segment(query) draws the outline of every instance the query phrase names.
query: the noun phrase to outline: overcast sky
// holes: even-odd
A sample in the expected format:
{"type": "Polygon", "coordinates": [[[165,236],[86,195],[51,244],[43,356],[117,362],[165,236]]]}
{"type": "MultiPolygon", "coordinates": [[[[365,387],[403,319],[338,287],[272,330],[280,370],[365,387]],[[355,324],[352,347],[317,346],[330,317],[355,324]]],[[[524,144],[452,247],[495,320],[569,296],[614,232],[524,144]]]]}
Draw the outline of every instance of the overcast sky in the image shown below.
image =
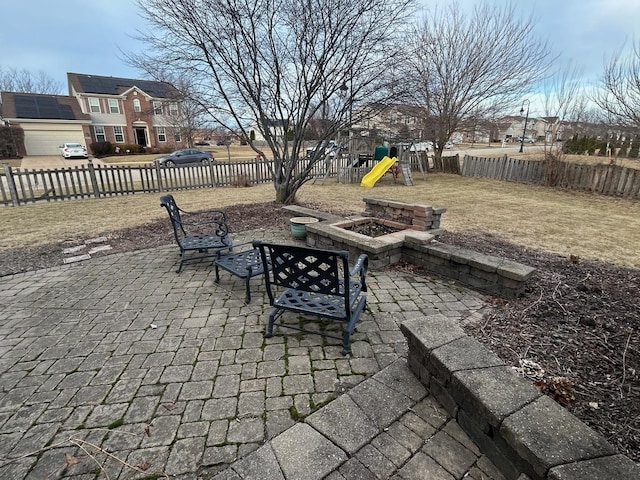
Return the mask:
{"type": "MultiPolygon", "coordinates": [[[[120,50],[139,51],[141,46],[132,39],[138,29],[144,27],[134,2],[130,0],[97,1],[93,0],[22,0],[3,2],[2,11],[3,22],[0,31],[0,68],[27,69],[33,73],[43,71],[64,85],[66,94],[66,72],[137,78],[139,74],[122,60],[120,50]]],[[[514,0],[524,17],[533,14],[536,21],[536,31],[541,40],[547,40],[554,50],[565,62],[570,60],[583,71],[585,82],[595,82],[602,72],[604,61],[626,44],[628,49],[632,40],[640,39],[640,0],[514,0]]],[[[458,5],[466,12],[471,13],[478,0],[458,0],[458,5]]],[[[487,0],[500,6],[509,4],[509,0],[487,0]]],[[[419,0],[424,5],[436,5],[428,0],[419,0]]],[[[441,1],[442,6],[450,3],[441,1]]]]}

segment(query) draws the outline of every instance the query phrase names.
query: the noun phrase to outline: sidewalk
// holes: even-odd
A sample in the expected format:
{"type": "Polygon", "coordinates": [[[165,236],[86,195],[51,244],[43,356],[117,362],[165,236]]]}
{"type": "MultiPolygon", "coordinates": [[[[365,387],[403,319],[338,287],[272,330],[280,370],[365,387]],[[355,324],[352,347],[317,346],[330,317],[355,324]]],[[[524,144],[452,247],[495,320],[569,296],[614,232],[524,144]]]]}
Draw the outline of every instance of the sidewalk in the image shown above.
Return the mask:
{"type": "MultiPolygon", "coordinates": [[[[406,342],[398,327],[403,320],[439,312],[453,319],[477,319],[485,306],[480,295],[453,285],[393,270],[369,272],[368,307],[352,336],[352,356],[342,357],[340,342],[314,335],[277,332],[271,340],[262,337],[269,308],[260,277],[252,278],[252,303],[244,305],[244,281],[222,272],[220,285],[214,284],[211,264],[189,264],[177,275],[178,247],[168,246],[136,252],[98,257],[80,263],[0,278],[0,479],[76,478],[146,478],[162,472],[174,478],[356,479],[363,478],[502,479],[500,474],[406,368],[406,342]]],[[[291,242],[289,235],[257,230],[238,237],[237,242],[252,239],[291,242]]]]}
{"type": "Polygon", "coordinates": [[[23,158],[20,166],[24,169],[46,169],[69,168],[86,165],[90,160],[95,165],[104,165],[103,161],[97,158],[90,156],[90,159],[80,158],[76,158],[66,159],[59,155],[49,155],[47,156],[28,156],[23,158]]]}

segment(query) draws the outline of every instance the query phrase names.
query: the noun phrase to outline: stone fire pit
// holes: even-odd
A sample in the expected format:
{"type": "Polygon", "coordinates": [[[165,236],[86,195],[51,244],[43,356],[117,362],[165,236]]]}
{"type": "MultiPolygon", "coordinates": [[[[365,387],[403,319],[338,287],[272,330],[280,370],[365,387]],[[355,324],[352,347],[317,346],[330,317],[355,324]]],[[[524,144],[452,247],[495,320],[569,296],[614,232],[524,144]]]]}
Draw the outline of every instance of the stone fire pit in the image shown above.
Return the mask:
{"type": "Polygon", "coordinates": [[[366,208],[365,215],[344,219],[334,217],[307,226],[307,245],[319,248],[335,250],[346,250],[353,259],[362,253],[368,254],[370,269],[382,268],[403,261],[413,264],[481,291],[507,298],[515,298],[523,292],[525,283],[536,269],[502,258],[483,254],[437,241],[441,216],[447,209],[420,204],[412,204],[387,200],[365,198],[366,208]],[[398,231],[374,237],[357,232],[353,228],[372,222],[391,227],[398,231]]]}
{"type": "Polygon", "coordinates": [[[318,248],[347,250],[351,256],[357,257],[360,253],[366,253],[369,258],[369,264],[371,268],[379,268],[399,262],[402,254],[402,248],[408,235],[415,242],[429,243],[434,239],[440,224],[440,217],[447,209],[420,204],[411,204],[387,200],[365,198],[366,214],[371,216],[361,216],[339,221],[318,223],[307,226],[307,244],[318,248]],[[386,226],[398,231],[374,237],[353,231],[354,227],[372,222],[386,226]]]}

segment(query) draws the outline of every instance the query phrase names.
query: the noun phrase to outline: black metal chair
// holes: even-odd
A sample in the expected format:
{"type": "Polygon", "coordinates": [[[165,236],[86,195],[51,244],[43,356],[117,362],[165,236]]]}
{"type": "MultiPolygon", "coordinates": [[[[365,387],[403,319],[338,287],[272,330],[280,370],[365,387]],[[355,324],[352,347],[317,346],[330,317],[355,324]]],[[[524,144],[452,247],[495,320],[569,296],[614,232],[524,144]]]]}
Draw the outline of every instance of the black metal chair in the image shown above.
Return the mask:
{"type": "Polygon", "coordinates": [[[282,245],[256,241],[252,244],[261,251],[266,287],[270,303],[274,308],[270,315],[266,333],[267,338],[272,337],[275,321],[286,311],[312,315],[344,323],[344,332],[342,338],[322,332],[313,331],[280,322],[279,326],[342,340],[343,344],[342,354],[346,355],[350,348],[350,336],[366,304],[366,276],[368,269],[368,257],[364,253],[359,256],[353,268],[349,269],[348,252],[317,249],[295,245],[282,245]]]}
{"type": "Polygon", "coordinates": [[[197,212],[188,212],[178,207],[172,195],[161,196],[160,202],[161,206],[166,208],[173,228],[175,239],[180,249],[180,264],[177,270],[179,274],[185,262],[211,258],[215,258],[219,250],[233,248],[233,243],[226,220],[226,214],[220,210],[208,210],[197,212]]]}

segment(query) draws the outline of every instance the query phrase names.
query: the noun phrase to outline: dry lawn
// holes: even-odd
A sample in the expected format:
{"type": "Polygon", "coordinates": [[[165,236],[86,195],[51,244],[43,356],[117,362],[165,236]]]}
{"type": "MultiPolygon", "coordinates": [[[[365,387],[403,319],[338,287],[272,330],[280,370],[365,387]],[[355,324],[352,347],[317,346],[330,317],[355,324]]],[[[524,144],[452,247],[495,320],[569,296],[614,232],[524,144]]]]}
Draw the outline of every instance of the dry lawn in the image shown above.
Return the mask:
{"type": "MultiPolygon", "coordinates": [[[[371,190],[355,185],[338,184],[335,179],[305,185],[299,193],[298,203],[344,213],[360,212],[364,209],[363,197],[383,198],[447,207],[441,226],[448,231],[472,234],[476,232],[490,233],[516,244],[565,256],[572,255],[627,266],[640,267],[640,204],[636,201],[555,190],[537,186],[433,173],[424,181],[418,173],[414,178],[416,185],[408,188],[399,180],[396,184],[390,175],[386,175],[371,190]]],[[[143,194],[129,196],[38,204],[2,209],[3,220],[0,227],[0,252],[26,244],[37,246],[80,236],[86,238],[133,226],[145,224],[166,216],[166,212],[159,205],[160,194],[143,194]]],[[[243,188],[223,188],[173,192],[179,205],[191,211],[209,208],[223,208],[230,205],[273,201],[275,194],[271,184],[243,188]]]]}

